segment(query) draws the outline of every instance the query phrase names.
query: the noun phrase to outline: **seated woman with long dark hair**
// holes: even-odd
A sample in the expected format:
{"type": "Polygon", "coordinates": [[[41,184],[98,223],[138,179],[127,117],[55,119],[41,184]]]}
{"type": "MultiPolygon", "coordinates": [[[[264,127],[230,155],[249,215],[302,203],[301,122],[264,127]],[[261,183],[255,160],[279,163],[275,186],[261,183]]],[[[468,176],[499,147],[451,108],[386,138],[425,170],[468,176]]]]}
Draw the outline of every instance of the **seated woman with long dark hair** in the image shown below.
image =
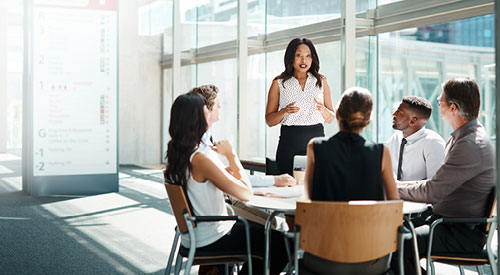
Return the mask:
{"type": "MultiPolygon", "coordinates": [[[[240,200],[248,201],[252,194],[251,185],[238,157],[228,141],[215,142],[213,147],[200,142],[208,127],[207,121],[210,115],[206,100],[201,96],[195,93],[188,93],[179,96],[174,102],[171,109],[169,132],[171,139],[168,144],[166,159],[166,168],[164,173],[165,181],[174,184],[178,184],[184,187],[194,215],[211,216],[222,216],[227,214],[223,193],[226,193],[240,200]],[[224,167],[218,155],[224,156],[229,163],[229,167],[224,167]]],[[[246,243],[244,226],[241,222],[227,221],[199,223],[195,229],[197,250],[226,250],[246,252],[246,243]]],[[[287,260],[283,237],[278,231],[273,231],[271,238],[271,273],[276,274],[283,270],[287,260]]],[[[252,254],[263,256],[265,242],[264,237],[264,226],[249,221],[252,254]]],[[[263,262],[254,258],[253,267],[254,273],[259,274],[263,273],[263,262]]],[[[183,246],[189,247],[189,236],[182,236],[181,242],[183,246]]],[[[240,272],[244,274],[248,271],[246,264],[240,272]]]]}
{"type": "MultiPolygon", "coordinates": [[[[390,154],[387,147],[382,144],[367,142],[360,134],[365,127],[370,123],[373,104],[370,92],[363,88],[355,87],[345,91],[338,106],[336,115],[339,132],[330,138],[315,138],[308,143],[307,152],[307,162],[305,180],[307,196],[314,201],[339,201],[362,200],[394,200],[399,199],[397,188],[393,175],[390,154]]],[[[376,269],[388,270],[388,256],[372,262],[360,264],[340,264],[327,261],[306,253],[304,257],[304,265],[317,273],[336,274],[356,274],[360,273],[367,274],[376,269]]]]}

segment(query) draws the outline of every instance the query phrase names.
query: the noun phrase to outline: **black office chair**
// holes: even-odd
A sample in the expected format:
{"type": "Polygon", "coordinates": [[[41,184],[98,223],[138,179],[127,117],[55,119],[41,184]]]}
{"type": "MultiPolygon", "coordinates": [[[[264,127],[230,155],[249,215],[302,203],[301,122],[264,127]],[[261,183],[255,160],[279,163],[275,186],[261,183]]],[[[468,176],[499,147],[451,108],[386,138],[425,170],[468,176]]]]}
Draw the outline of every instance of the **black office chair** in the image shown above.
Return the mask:
{"type": "Polygon", "coordinates": [[[248,223],[245,219],[238,216],[193,216],[188,203],[182,186],[166,183],[165,185],[173,212],[177,222],[176,231],[165,274],[170,274],[172,266],[174,255],[177,254],[174,274],[179,275],[183,261],[183,258],[187,258],[186,270],[184,274],[190,274],[191,265],[216,265],[225,264],[225,273],[228,274],[228,265],[239,265],[248,262],[248,268],[249,274],[252,274],[252,258],[251,251],[249,227],[248,223]],[[247,248],[247,253],[243,254],[232,251],[222,250],[224,251],[196,251],[196,237],[194,232],[194,228],[198,222],[228,221],[226,220],[242,221],[245,225],[247,248]],[[182,234],[189,234],[190,242],[190,247],[187,248],[181,245],[176,253],[178,241],[182,234]]]}
{"type": "Polygon", "coordinates": [[[497,269],[496,258],[491,247],[491,241],[495,231],[497,223],[496,210],[496,188],[493,188],[488,197],[487,208],[484,217],[474,218],[455,218],[443,217],[438,219],[431,224],[430,228],[428,248],[426,257],[427,261],[427,271],[430,271],[432,275],[435,274],[433,262],[438,262],[459,266],[461,275],[464,275],[464,271],[463,266],[469,265],[476,266],[478,273],[483,274],[481,267],[482,265],[489,264],[492,270],[493,275],[497,275],[497,269]],[[452,223],[481,224],[481,230],[487,235],[487,239],[485,249],[477,253],[455,253],[451,252],[441,253],[432,253],[433,234],[436,227],[441,224],[449,224],[452,223]]]}

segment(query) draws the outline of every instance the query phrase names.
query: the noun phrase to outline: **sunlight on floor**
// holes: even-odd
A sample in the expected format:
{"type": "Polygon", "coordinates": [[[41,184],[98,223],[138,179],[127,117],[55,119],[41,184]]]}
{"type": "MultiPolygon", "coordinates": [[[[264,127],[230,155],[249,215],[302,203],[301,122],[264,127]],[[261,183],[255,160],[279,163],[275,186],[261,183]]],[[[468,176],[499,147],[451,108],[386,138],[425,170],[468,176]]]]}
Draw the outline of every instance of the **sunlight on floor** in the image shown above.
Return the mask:
{"type": "Polygon", "coordinates": [[[4,161],[8,161],[21,160],[21,158],[15,155],[11,154],[0,154],[0,162],[4,161]]]}
{"type": "Polygon", "coordinates": [[[16,176],[14,177],[5,177],[1,178],[2,187],[9,190],[13,192],[22,190],[22,177],[20,176],[16,176]]]}
{"type": "MultiPolygon", "coordinates": [[[[176,223],[174,217],[166,212],[155,209],[138,201],[133,200],[118,193],[90,196],[44,204],[43,208],[56,216],[61,218],[63,223],[68,227],[67,234],[93,251],[102,249],[94,248],[98,245],[121,257],[144,272],[154,272],[164,267],[168,257],[168,252],[171,246],[174,230],[176,223]],[[152,255],[164,255],[164,262],[154,262],[152,255]]],[[[162,184],[149,184],[163,188],[162,193],[166,194],[162,184]]],[[[108,262],[107,256],[101,255],[108,262]]],[[[158,193],[155,197],[161,198],[158,193]]],[[[162,199],[167,198],[164,194],[162,199]]]]}
{"type": "Polygon", "coordinates": [[[10,169],[2,165],[0,165],[0,174],[8,174],[13,173],[13,170],[10,169]]]}

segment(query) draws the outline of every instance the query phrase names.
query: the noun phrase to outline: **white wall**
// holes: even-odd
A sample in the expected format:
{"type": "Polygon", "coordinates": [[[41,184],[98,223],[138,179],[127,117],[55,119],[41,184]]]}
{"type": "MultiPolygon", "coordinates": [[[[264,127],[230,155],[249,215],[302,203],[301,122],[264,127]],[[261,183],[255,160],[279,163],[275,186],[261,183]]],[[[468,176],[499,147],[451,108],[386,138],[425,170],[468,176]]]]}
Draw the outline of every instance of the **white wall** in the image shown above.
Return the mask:
{"type": "Polygon", "coordinates": [[[119,1],[119,164],[155,164],[160,163],[162,154],[161,149],[161,71],[160,65],[161,51],[161,36],[138,36],[138,8],[147,1],[119,1]]]}
{"type": "Polygon", "coordinates": [[[0,153],[6,152],[7,140],[7,61],[7,28],[7,8],[5,3],[0,3],[0,153]]]}

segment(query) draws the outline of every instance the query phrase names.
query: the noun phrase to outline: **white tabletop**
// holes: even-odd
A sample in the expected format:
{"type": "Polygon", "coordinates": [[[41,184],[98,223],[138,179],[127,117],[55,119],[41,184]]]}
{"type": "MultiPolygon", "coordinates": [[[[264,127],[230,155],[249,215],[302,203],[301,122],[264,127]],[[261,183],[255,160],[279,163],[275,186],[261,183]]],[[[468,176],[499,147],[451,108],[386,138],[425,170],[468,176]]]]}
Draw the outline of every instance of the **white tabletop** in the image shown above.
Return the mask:
{"type": "Polygon", "coordinates": [[[296,208],[296,200],[305,200],[304,185],[299,185],[292,187],[275,187],[257,188],[253,188],[254,194],[257,193],[265,194],[265,196],[259,195],[253,195],[250,200],[251,201],[246,202],[247,205],[263,209],[269,210],[273,210],[289,212],[290,211],[294,212],[296,208]]]}
{"type": "Polygon", "coordinates": [[[296,207],[296,202],[300,198],[290,198],[286,199],[282,198],[276,198],[261,196],[253,195],[250,201],[246,202],[247,205],[263,209],[271,210],[286,211],[295,211],[296,207]]]}
{"type": "Polygon", "coordinates": [[[428,209],[429,205],[429,204],[424,203],[412,202],[408,201],[404,201],[403,208],[403,213],[406,214],[420,213],[423,212],[428,209]]]}
{"type": "MultiPolygon", "coordinates": [[[[262,209],[289,212],[294,212],[296,208],[296,200],[305,200],[304,185],[299,185],[292,187],[276,187],[258,188],[254,188],[254,193],[261,193],[266,194],[266,196],[258,195],[253,195],[250,200],[251,201],[246,202],[247,205],[262,209]],[[282,197],[294,196],[287,198],[282,198],[282,197]]],[[[427,210],[429,204],[421,203],[404,201],[403,208],[403,213],[406,214],[418,213],[427,210]]]]}

